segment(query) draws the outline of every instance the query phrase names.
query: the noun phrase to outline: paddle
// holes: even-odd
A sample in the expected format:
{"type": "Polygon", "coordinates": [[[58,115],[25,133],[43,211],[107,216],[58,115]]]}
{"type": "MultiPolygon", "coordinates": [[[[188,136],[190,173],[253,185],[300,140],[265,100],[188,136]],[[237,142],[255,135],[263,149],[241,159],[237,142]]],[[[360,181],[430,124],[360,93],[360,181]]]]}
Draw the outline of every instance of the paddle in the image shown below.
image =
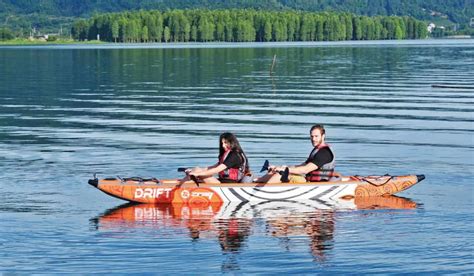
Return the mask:
{"type": "Polygon", "coordinates": [[[193,175],[189,175],[192,181],[194,181],[197,186],[199,187],[198,177],[197,179],[197,177],[193,175]]]}
{"type": "MultiPolygon", "coordinates": [[[[281,179],[281,182],[285,182],[285,183],[289,182],[289,168],[287,167],[284,169],[286,170],[280,171],[277,172],[281,175],[280,181],[281,179]]],[[[265,161],[260,171],[261,172],[270,170],[269,169],[270,165],[268,160],[265,160],[265,161]]]]}
{"type": "MultiPolygon", "coordinates": [[[[189,175],[190,178],[199,188],[199,184],[198,179],[197,177],[193,175],[189,175]]],[[[187,169],[188,171],[188,168],[181,167],[176,170],[179,172],[186,172],[187,169]]]]}
{"type": "Polygon", "coordinates": [[[269,162],[270,161],[266,160],[265,161],[260,171],[261,172],[270,170],[269,169],[269,162]]]}

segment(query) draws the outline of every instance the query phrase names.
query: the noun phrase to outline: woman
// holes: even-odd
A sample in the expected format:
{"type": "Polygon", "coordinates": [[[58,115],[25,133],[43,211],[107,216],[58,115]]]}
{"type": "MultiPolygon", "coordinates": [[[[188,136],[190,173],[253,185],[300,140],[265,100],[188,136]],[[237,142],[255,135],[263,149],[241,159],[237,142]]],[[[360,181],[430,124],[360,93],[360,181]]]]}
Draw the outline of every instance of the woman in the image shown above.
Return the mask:
{"type": "Polygon", "coordinates": [[[200,168],[198,167],[186,170],[187,176],[180,181],[183,182],[189,181],[190,176],[194,176],[206,183],[212,184],[240,182],[249,172],[248,160],[235,135],[228,132],[220,134],[219,143],[219,151],[218,162],[215,164],[206,168],[200,168]],[[213,176],[218,173],[218,178],[213,176]]]}

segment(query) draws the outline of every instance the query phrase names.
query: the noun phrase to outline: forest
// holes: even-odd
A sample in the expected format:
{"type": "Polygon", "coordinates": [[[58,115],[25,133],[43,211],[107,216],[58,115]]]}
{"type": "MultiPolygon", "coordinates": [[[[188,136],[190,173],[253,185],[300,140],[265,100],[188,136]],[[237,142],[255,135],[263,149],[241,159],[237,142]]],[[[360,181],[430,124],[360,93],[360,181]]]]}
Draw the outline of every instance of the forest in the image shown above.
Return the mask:
{"type": "Polygon", "coordinates": [[[207,42],[215,41],[222,42],[258,42],[281,41],[329,41],[352,40],[405,39],[427,38],[427,27],[425,23],[411,17],[381,16],[370,17],[344,13],[327,12],[317,13],[293,11],[259,11],[252,9],[224,10],[198,10],[174,10],[163,12],[157,10],[132,12],[98,14],[87,20],[79,20],[73,24],[71,31],[74,39],[81,40],[99,40],[113,42],[207,42]]]}

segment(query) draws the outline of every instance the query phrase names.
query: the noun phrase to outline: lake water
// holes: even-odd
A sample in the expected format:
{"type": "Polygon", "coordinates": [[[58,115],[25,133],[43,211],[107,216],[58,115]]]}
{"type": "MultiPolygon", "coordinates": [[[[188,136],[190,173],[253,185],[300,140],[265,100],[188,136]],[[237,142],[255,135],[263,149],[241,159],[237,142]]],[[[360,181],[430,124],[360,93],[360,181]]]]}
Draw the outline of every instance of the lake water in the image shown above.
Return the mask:
{"type": "Polygon", "coordinates": [[[127,45],[16,47],[0,47],[0,273],[175,273],[198,274],[296,273],[300,274],[435,273],[474,273],[474,123],[474,40],[426,40],[428,41],[252,44],[127,45]],[[311,149],[308,132],[313,123],[323,123],[327,130],[327,140],[336,151],[338,171],[346,175],[425,174],[427,179],[396,197],[360,201],[342,208],[322,208],[306,202],[236,206],[232,205],[207,207],[128,205],[93,188],[86,182],[96,172],[100,177],[133,176],[168,178],[180,177],[176,167],[214,164],[217,155],[218,135],[225,130],[235,132],[248,156],[252,170],[257,171],[266,158],[275,164],[297,164],[303,162],[311,149]],[[270,68],[275,54],[276,64],[270,77],[270,68]],[[432,84],[443,84],[451,87],[437,88],[432,84]]]}

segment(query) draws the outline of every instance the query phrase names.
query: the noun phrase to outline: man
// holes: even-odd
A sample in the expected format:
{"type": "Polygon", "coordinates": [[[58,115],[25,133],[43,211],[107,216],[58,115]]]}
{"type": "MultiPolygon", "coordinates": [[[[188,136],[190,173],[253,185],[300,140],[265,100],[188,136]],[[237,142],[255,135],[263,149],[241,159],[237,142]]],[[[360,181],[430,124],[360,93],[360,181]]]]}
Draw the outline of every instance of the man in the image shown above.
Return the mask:
{"type": "Polygon", "coordinates": [[[256,182],[269,183],[281,183],[281,176],[279,172],[285,171],[287,167],[289,171],[289,182],[294,183],[311,182],[328,181],[334,176],[335,160],[334,154],[329,145],[325,144],[325,130],[323,125],[316,124],[310,128],[310,136],[313,147],[314,147],[306,161],[300,165],[292,166],[270,166],[267,174],[256,180],[256,182]]]}

